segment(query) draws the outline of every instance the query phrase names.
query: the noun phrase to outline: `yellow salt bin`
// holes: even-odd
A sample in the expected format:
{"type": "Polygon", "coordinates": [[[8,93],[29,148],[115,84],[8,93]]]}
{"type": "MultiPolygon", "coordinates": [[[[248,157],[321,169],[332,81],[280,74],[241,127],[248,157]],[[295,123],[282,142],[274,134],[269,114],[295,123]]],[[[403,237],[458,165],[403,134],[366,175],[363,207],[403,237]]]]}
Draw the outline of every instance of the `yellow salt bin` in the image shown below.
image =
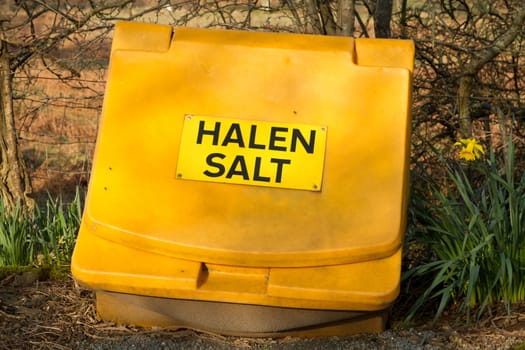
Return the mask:
{"type": "Polygon", "coordinates": [[[399,293],[402,243],[407,216],[411,80],[415,46],[409,41],[181,28],[160,25],[120,22],[115,27],[106,92],[86,204],[71,266],[75,279],[96,291],[98,317],[120,323],[147,326],[194,328],[224,334],[279,337],[289,335],[310,336],[343,335],[384,330],[388,310],[399,293]]]}

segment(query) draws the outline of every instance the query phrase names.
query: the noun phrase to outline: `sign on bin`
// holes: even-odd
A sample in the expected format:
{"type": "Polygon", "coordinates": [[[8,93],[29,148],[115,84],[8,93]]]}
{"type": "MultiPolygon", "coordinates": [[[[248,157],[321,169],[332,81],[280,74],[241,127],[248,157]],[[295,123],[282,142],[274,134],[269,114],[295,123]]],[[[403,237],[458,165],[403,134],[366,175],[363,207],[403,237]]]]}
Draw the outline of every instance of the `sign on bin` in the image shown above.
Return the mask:
{"type": "Polygon", "coordinates": [[[327,129],[323,126],[316,126],[301,124],[292,124],[187,115],[184,120],[177,169],[177,178],[182,179],[264,186],[317,191],[321,191],[327,129]]]}

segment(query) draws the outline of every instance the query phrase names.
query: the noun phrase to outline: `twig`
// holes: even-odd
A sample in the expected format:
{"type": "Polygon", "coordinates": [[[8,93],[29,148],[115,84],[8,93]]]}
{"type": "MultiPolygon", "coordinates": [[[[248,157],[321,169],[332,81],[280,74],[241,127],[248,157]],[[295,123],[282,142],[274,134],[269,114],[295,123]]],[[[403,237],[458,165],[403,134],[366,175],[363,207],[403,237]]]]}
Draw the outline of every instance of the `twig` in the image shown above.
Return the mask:
{"type": "Polygon", "coordinates": [[[40,325],[36,324],[38,325],[35,325],[35,327],[46,329],[52,330],[60,332],[64,331],[61,328],[48,326],[40,325]]]}
{"type": "Polygon", "coordinates": [[[99,339],[110,340],[115,339],[120,337],[120,335],[114,336],[113,337],[107,336],[100,336],[95,334],[91,334],[87,332],[84,332],[85,335],[93,339],[99,339]]]}
{"type": "Polygon", "coordinates": [[[10,318],[19,319],[24,319],[22,318],[24,317],[20,316],[9,314],[1,310],[0,311],[0,315],[10,318]]]}

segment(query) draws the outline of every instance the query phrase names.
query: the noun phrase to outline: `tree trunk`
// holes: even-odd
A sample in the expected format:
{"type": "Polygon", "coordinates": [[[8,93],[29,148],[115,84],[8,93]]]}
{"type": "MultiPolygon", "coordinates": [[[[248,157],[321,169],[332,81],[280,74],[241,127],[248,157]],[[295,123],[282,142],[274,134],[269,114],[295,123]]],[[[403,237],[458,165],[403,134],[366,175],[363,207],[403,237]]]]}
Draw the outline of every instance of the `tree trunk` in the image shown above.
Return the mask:
{"type": "Polygon", "coordinates": [[[407,26],[407,0],[401,0],[400,18],[400,22],[401,38],[406,38],[407,26]]]}
{"type": "Polygon", "coordinates": [[[3,40],[0,40],[0,196],[4,204],[8,209],[12,209],[19,203],[25,209],[33,208],[34,202],[29,196],[32,191],[30,180],[21,153],[19,149],[15,127],[11,85],[11,75],[10,62],[7,50],[7,46],[3,40]]]}
{"type": "Polygon", "coordinates": [[[336,35],[337,30],[337,26],[328,0],[318,0],[319,11],[322,22],[324,34],[329,35],[336,35]]]}
{"type": "Polygon", "coordinates": [[[355,0],[338,0],[337,25],[337,35],[342,36],[353,36],[354,30],[354,16],[355,0]]]}
{"type": "Polygon", "coordinates": [[[391,38],[391,31],[390,26],[392,14],[393,0],[377,0],[377,2],[374,17],[374,22],[375,38],[391,38]]]}
{"type": "Polygon", "coordinates": [[[318,34],[332,35],[336,35],[337,25],[335,22],[334,17],[331,11],[329,1],[325,0],[306,0],[306,14],[307,20],[310,24],[314,32],[318,34]]]}
{"type": "Polygon", "coordinates": [[[313,33],[318,34],[323,34],[323,29],[320,18],[319,11],[316,0],[307,0],[305,1],[306,5],[306,20],[308,24],[310,24],[313,33]]]}
{"type": "Polygon", "coordinates": [[[459,80],[458,97],[457,95],[459,114],[459,136],[464,138],[472,136],[472,122],[470,112],[470,97],[472,93],[473,82],[475,77],[485,64],[492,60],[509,46],[523,30],[523,26],[525,22],[525,6],[520,9],[514,18],[512,23],[509,28],[490,45],[474,56],[471,60],[465,67],[459,80]]]}
{"type": "Polygon", "coordinates": [[[466,138],[472,136],[472,124],[470,114],[470,110],[469,106],[470,102],[470,97],[472,89],[472,85],[475,77],[471,74],[466,74],[468,75],[463,75],[460,79],[459,84],[457,101],[459,113],[459,133],[460,138],[466,138]]]}

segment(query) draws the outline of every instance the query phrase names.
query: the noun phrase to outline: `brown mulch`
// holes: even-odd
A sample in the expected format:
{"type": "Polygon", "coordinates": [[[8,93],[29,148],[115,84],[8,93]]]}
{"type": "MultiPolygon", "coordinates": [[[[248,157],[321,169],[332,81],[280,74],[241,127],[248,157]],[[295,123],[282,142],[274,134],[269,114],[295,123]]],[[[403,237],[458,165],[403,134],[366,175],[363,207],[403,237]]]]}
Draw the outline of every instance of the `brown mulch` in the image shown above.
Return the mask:
{"type": "Polygon", "coordinates": [[[96,320],[92,292],[77,286],[70,277],[59,280],[41,282],[37,280],[32,283],[31,272],[26,272],[18,276],[9,276],[2,281],[0,288],[0,349],[21,349],[30,348],[51,349],[72,348],[80,334],[82,338],[99,335],[105,325],[96,320]],[[17,278],[20,276],[30,276],[23,278],[17,278]]]}
{"type": "Polygon", "coordinates": [[[265,349],[436,349],[525,349],[525,315],[518,309],[510,317],[500,314],[489,317],[483,327],[451,327],[449,323],[444,322],[433,328],[422,326],[415,328],[402,328],[398,326],[384,333],[373,335],[360,335],[352,337],[334,337],[314,339],[287,338],[278,340],[266,339],[251,339],[235,337],[226,337],[187,330],[169,330],[157,328],[149,329],[117,325],[97,319],[93,292],[76,284],[70,276],[55,280],[38,281],[39,277],[30,271],[8,276],[0,281],[0,349],[158,349],[238,349],[242,348],[265,349]]]}

